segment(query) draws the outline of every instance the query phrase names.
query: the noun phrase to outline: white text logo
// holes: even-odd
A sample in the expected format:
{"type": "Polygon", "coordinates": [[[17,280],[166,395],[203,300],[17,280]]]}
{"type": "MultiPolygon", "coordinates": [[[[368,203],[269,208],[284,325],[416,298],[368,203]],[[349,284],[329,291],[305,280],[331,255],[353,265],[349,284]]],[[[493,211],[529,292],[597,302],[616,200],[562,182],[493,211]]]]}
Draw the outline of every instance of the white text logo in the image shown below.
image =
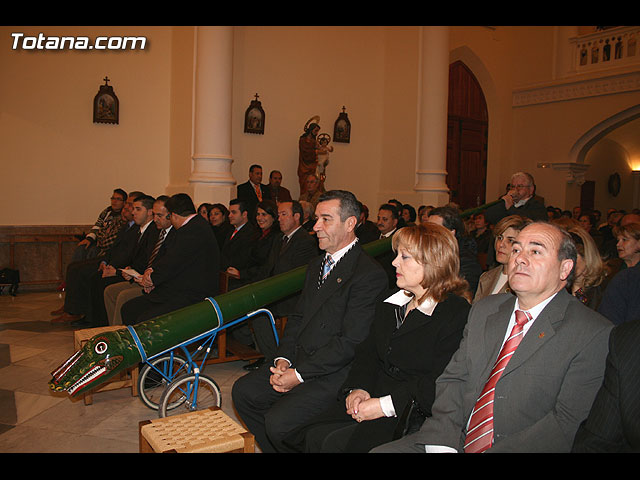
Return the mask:
{"type": "Polygon", "coordinates": [[[146,37],[128,37],[114,36],[110,37],[100,36],[93,41],[88,37],[78,36],[46,36],[39,32],[38,37],[30,36],[26,36],[22,33],[11,33],[13,40],[12,49],[37,50],[63,50],[67,49],[72,50],[129,50],[144,49],[146,45],[146,37]]]}

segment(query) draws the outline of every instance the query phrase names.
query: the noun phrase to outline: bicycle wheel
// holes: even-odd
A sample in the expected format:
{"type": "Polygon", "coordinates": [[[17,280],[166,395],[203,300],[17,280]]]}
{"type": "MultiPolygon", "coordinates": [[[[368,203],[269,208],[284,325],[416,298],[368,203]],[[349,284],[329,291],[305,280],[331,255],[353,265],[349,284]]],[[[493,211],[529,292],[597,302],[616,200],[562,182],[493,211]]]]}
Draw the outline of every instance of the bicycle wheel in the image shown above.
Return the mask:
{"type": "Polygon", "coordinates": [[[178,378],[167,387],[162,395],[158,411],[161,418],[171,415],[176,415],[193,411],[206,409],[214,406],[221,407],[221,393],[219,388],[215,381],[206,375],[200,374],[196,380],[196,374],[187,374],[178,378]]]}
{"type": "Polygon", "coordinates": [[[188,365],[185,359],[176,355],[164,355],[144,364],[140,371],[138,381],[138,389],[142,402],[148,407],[154,410],[159,408],[160,399],[167,386],[177,377],[188,372],[188,365]]]}

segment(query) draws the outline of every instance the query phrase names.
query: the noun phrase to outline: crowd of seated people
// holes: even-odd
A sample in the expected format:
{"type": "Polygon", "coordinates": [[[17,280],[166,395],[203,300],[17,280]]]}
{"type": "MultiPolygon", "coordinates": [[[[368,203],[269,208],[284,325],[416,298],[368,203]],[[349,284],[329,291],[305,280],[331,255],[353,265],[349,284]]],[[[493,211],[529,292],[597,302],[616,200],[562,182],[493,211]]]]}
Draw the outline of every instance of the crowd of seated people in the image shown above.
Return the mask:
{"type": "MultiPolygon", "coordinates": [[[[396,360],[389,352],[402,328],[433,315],[439,319],[448,311],[450,321],[467,316],[469,309],[488,304],[487,297],[516,294],[508,278],[514,252],[519,250],[519,234],[532,231],[542,222],[565,233],[576,252],[570,278],[563,278],[562,291],[616,326],[640,322],[640,296],[634,288],[640,285],[640,210],[609,210],[603,219],[599,211],[565,210],[547,205],[545,220],[539,218],[543,201],[537,197],[535,207],[521,208],[535,193],[532,177],[520,175],[513,199],[490,213],[477,209],[469,216],[454,204],[414,206],[394,198],[382,203],[369,221],[369,208],[358,201],[360,214],[353,226],[354,237],[364,244],[391,236],[393,251],[375,258],[385,271],[390,290],[377,306],[370,334],[355,353],[352,374],[338,393],[338,404],[327,404],[326,411],[308,420],[282,441],[293,451],[366,451],[414,432],[431,416],[438,378],[461,342],[464,321],[448,324],[452,331],[434,330],[439,323],[421,332],[429,338],[413,337],[396,360]],[[424,280],[446,271],[449,278],[436,294],[424,280]],[[442,350],[439,354],[423,351],[429,343],[442,350]],[[404,290],[410,310],[395,295],[404,290]],[[421,358],[434,364],[410,365],[421,358]],[[373,400],[375,412],[364,410],[373,400]],[[409,266],[416,272],[415,278],[408,275],[409,266]],[[364,415],[358,416],[358,404],[364,415]]],[[[75,260],[68,268],[65,306],[55,312],[57,322],[74,322],[74,326],[131,325],[225,292],[307,264],[324,252],[317,235],[314,205],[324,202],[322,195],[316,195],[311,202],[293,200],[281,183],[282,175],[274,170],[275,185],[261,185],[261,167],[253,165],[248,183],[238,186],[237,196],[228,203],[205,203],[196,208],[188,194],[152,197],[141,192],[114,191],[111,207],[102,211],[89,239],[78,246],[84,249],[90,242],[108,236],[95,257],[75,260]],[[281,199],[271,200],[271,193],[278,191],[281,199]],[[144,248],[138,242],[145,237],[144,248]]],[[[256,318],[251,328],[243,324],[233,331],[238,339],[270,355],[275,351],[265,319],[256,318]]],[[[591,441],[600,425],[590,416],[578,430],[582,444],[573,450],[638,449],[637,438],[619,440],[614,446],[591,441]]],[[[298,295],[288,301],[271,306],[282,317],[295,311],[298,295]]],[[[614,359],[607,358],[606,370],[595,382],[607,381],[614,359]]],[[[261,361],[245,366],[252,371],[261,366],[261,361]]],[[[605,402],[599,390],[595,406],[605,402]]]]}

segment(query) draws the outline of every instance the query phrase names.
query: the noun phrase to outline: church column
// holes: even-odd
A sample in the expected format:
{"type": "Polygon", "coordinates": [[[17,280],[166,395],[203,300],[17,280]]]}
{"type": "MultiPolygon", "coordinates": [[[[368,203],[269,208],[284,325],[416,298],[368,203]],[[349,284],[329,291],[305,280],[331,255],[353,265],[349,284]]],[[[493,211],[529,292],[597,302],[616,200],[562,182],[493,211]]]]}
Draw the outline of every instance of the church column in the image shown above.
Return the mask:
{"type": "Polygon", "coordinates": [[[631,207],[634,208],[640,208],[640,171],[634,169],[631,173],[633,194],[632,204],[631,207]]]}
{"type": "Polygon", "coordinates": [[[419,73],[417,149],[416,182],[414,189],[417,193],[422,194],[422,204],[428,205],[441,206],[449,202],[449,190],[446,183],[447,127],[448,119],[449,61],[449,27],[443,26],[420,27],[420,60],[419,73]]]}
{"type": "Polygon", "coordinates": [[[203,202],[227,204],[235,193],[235,180],[231,172],[231,165],[233,161],[231,154],[232,120],[233,26],[196,26],[194,97],[192,172],[189,181],[193,188],[193,199],[196,207],[203,202]]]}

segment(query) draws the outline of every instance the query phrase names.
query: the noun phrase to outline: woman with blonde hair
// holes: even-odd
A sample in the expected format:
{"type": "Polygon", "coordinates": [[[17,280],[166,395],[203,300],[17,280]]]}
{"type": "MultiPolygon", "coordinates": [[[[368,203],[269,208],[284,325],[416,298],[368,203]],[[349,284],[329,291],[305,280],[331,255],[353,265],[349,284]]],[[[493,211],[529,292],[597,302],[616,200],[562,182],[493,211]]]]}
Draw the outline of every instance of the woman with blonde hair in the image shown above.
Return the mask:
{"type": "Polygon", "coordinates": [[[513,242],[520,231],[532,221],[528,218],[517,215],[512,215],[503,218],[497,223],[493,230],[494,238],[494,248],[496,261],[499,265],[483,273],[480,278],[478,283],[478,287],[473,300],[473,303],[489,295],[508,292],[509,288],[507,276],[507,268],[509,256],[511,252],[513,242]]]}
{"type": "Polygon", "coordinates": [[[467,288],[467,282],[459,276],[459,262],[458,243],[453,233],[440,225],[428,223],[421,225],[401,228],[393,237],[392,246],[397,255],[392,263],[396,270],[397,287],[386,294],[378,304],[369,335],[358,347],[348,377],[339,392],[337,401],[326,410],[289,435],[286,442],[296,451],[309,452],[339,452],[366,453],[374,447],[388,442],[417,429],[430,413],[435,394],[435,382],[459,346],[470,306],[462,296],[467,288]]]}
{"type": "Polygon", "coordinates": [[[603,295],[602,283],[605,278],[605,267],[595,242],[589,233],[582,226],[572,226],[567,229],[574,241],[578,255],[574,271],[574,279],[572,285],[568,287],[570,293],[576,297],[583,303],[592,309],[597,310],[603,295]]]}

